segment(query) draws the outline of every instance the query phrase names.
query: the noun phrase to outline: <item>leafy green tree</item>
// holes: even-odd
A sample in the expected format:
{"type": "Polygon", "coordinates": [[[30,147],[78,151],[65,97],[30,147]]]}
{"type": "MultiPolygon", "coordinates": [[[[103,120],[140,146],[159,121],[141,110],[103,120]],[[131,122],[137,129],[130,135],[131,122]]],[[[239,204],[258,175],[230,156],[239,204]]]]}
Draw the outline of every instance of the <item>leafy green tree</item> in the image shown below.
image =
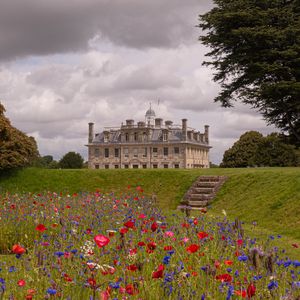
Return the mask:
{"type": "Polygon", "coordinates": [[[79,153],[71,152],[66,153],[59,162],[59,167],[65,169],[75,169],[82,168],[83,166],[84,159],[82,157],[79,153]]]}
{"type": "Polygon", "coordinates": [[[271,166],[269,167],[279,166],[283,167],[288,166],[297,166],[298,162],[298,156],[295,150],[295,146],[288,144],[284,143],[284,138],[278,133],[271,133],[271,134],[263,138],[263,140],[258,146],[257,151],[255,157],[255,164],[259,166],[271,166]]]}
{"type": "Polygon", "coordinates": [[[6,118],[4,114],[5,110],[4,106],[0,102],[0,171],[12,169],[27,166],[31,164],[39,155],[36,142],[34,138],[26,135],[22,132],[12,126],[8,118],[6,118]]]}
{"type": "Polygon", "coordinates": [[[237,142],[235,142],[233,146],[225,152],[223,156],[223,160],[220,167],[232,167],[230,168],[242,167],[255,166],[255,158],[257,150],[259,145],[263,140],[263,135],[256,131],[250,131],[243,134],[237,142]]]}
{"type": "Polygon", "coordinates": [[[240,101],[247,104],[260,111],[269,124],[274,124],[279,128],[293,136],[292,140],[300,146],[300,5],[300,0],[214,0],[215,6],[207,13],[200,16],[200,27],[204,33],[200,38],[203,44],[212,48],[206,55],[212,59],[203,63],[212,66],[216,71],[213,79],[221,84],[221,92],[214,100],[220,103],[225,107],[233,106],[233,101],[240,101]]]}

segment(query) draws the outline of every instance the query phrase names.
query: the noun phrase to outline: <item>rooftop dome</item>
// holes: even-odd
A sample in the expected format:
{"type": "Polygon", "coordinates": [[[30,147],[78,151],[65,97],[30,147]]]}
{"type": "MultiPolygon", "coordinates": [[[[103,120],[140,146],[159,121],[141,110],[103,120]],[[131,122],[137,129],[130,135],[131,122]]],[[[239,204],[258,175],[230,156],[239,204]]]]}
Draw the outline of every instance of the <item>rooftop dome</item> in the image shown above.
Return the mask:
{"type": "Polygon", "coordinates": [[[146,112],[145,116],[148,117],[155,117],[156,115],[153,109],[150,107],[146,112]]]}

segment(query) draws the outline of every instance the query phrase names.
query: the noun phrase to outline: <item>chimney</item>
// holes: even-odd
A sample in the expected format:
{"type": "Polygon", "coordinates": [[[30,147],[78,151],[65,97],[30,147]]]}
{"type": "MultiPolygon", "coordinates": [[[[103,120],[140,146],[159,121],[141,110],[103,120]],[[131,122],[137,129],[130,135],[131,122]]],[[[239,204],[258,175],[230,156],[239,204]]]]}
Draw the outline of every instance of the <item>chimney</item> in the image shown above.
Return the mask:
{"type": "Polygon", "coordinates": [[[88,143],[92,143],[94,135],[94,123],[90,122],[89,124],[88,122],[89,128],[89,130],[88,143]]]}
{"type": "Polygon", "coordinates": [[[205,130],[204,137],[205,137],[205,141],[208,145],[209,143],[209,126],[207,125],[204,126],[205,130]]]}
{"type": "Polygon", "coordinates": [[[187,119],[182,119],[182,137],[183,141],[186,141],[187,139],[187,119]]]}
{"type": "Polygon", "coordinates": [[[160,128],[161,128],[163,119],[159,118],[156,118],[155,121],[155,127],[160,128]]]}
{"type": "Polygon", "coordinates": [[[169,128],[172,126],[173,122],[169,120],[165,121],[165,125],[168,129],[169,128]]]}
{"type": "Polygon", "coordinates": [[[128,120],[126,120],[126,125],[129,127],[133,127],[134,125],[134,120],[130,119],[128,120]]]}

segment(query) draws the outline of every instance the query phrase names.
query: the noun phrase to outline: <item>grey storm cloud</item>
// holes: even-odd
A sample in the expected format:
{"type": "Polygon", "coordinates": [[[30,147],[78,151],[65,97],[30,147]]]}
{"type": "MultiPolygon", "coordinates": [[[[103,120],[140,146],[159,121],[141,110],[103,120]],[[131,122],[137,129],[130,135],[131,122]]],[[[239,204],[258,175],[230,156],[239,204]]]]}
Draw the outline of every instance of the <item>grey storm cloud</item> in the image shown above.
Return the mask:
{"type": "Polygon", "coordinates": [[[55,53],[83,51],[87,49],[91,40],[101,41],[107,40],[114,44],[135,48],[164,47],[174,47],[197,37],[196,29],[198,14],[202,13],[212,5],[210,0],[201,1],[197,0],[153,0],[149,1],[133,0],[71,0],[67,1],[55,0],[2,0],[0,6],[0,61],[10,60],[26,56],[55,54],[55,53]]]}

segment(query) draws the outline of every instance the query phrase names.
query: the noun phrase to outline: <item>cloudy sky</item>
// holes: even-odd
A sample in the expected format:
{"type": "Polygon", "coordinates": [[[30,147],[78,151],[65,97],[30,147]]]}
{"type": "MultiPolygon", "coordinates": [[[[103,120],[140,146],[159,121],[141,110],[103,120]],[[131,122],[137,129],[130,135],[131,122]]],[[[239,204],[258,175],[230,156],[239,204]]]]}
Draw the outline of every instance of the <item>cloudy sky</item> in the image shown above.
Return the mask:
{"type": "Polygon", "coordinates": [[[180,125],[182,118],[188,118],[188,125],[203,132],[205,123],[210,125],[210,138],[212,147],[210,160],[218,164],[222,159],[223,153],[244,131],[257,130],[265,134],[275,129],[266,125],[260,115],[246,106],[238,105],[233,109],[224,109],[212,101],[219,91],[218,85],[211,80],[214,71],[202,66],[204,55],[209,50],[200,44],[198,37],[201,33],[198,27],[198,15],[210,10],[213,1],[207,0],[54,0],[1,0],[0,9],[0,100],[5,106],[7,115],[15,127],[36,138],[41,155],[52,154],[57,160],[68,151],[77,151],[87,158],[87,150],[84,145],[87,141],[88,122],[95,122],[96,132],[102,131],[104,126],[118,126],[127,119],[142,120],[150,102],[158,117],[169,119],[180,125]]]}

